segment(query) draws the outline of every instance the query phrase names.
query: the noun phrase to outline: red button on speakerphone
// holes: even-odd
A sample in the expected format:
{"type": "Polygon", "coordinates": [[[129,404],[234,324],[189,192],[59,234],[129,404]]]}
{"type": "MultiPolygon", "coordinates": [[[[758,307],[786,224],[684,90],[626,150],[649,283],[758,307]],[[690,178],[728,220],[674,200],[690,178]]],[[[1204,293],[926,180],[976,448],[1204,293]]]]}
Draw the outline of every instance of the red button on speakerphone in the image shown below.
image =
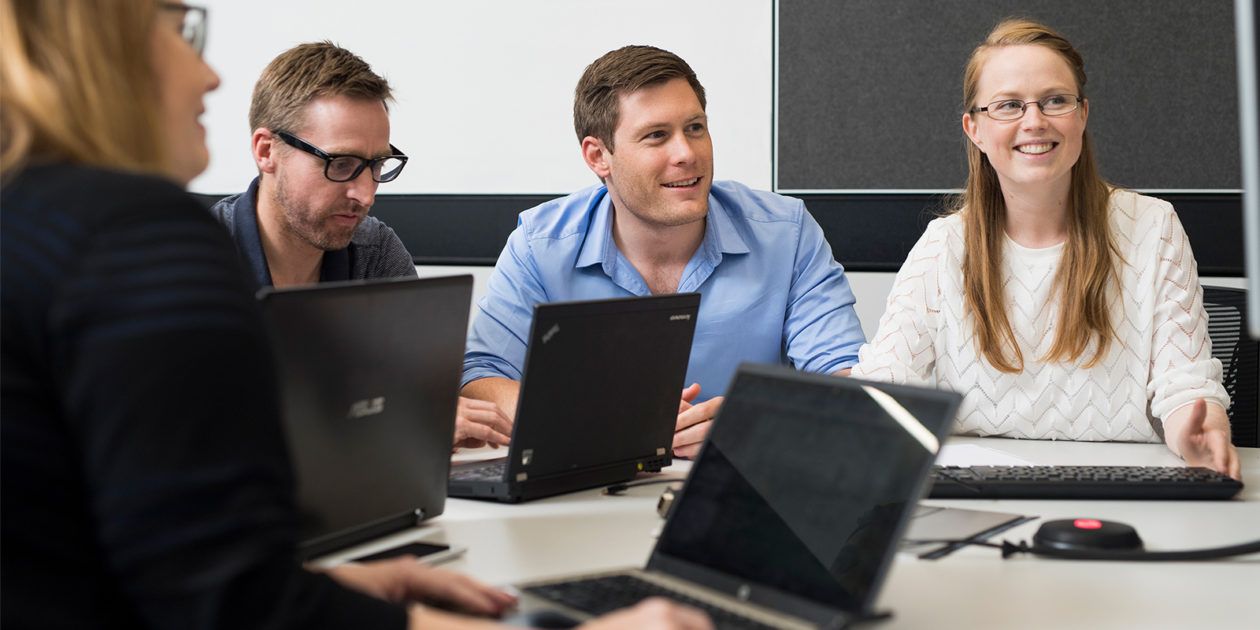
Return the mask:
{"type": "Polygon", "coordinates": [[[1093,519],[1076,519],[1072,522],[1074,526],[1079,529],[1094,530],[1102,528],[1102,524],[1099,520],[1093,519]]]}

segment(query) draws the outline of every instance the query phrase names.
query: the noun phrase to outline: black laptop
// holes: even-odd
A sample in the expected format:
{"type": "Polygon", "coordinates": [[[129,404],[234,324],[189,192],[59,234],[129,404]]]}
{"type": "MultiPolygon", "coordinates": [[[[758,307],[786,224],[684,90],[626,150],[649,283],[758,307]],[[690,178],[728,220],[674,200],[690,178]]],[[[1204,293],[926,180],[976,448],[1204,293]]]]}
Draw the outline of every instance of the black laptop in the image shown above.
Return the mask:
{"type": "Polygon", "coordinates": [[[788,368],[744,365],[737,374],[713,428],[660,535],[646,567],[521,585],[523,611],[546,607],[581,620],[622,607],[649,596],[662,595],[705,609],[718,627],[839,628],[876,616],[873,606],[896,551],[898,541],[926,488],[926,478],[962,397],[942,391],[871,383],[848,378],[795,372],[788,368]]]}
{"type": "Polygon", "coordinates": [[[689,293],[592,301],[539,304],[535,308],[514,426],[506,458],[452,466],[449,488],[450,496],[517,502],[629,480],[642,470],[658,470],[672,462],[672,441],[701,295],[689,293]]]}
{"type": "Polygon", "coordinates": [[[259,295],[279,370],[284,424],[297,475],[300,522],[300,554],[307,559],[414,525],[443,511],[472,287],[472,276],[423,279],[401,279],[331,283],[293,289],[261,291],[259,295]]]}

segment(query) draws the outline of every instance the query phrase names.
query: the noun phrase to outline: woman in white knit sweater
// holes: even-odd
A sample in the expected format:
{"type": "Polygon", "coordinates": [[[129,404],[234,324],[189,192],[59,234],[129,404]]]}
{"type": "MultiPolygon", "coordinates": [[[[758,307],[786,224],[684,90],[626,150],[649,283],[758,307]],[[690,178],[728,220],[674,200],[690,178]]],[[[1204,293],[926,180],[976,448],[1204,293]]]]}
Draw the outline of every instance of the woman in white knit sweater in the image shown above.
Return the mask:
{"type": "Polygon", "coordinates": [[[932,221],[901,267],[873,342],[863,347],[853,376],[889,381],[929,384],[962,392],[965,397],[956,428],[958,433],[1040,439],[1163,441],[1186,461],[1239,477],[1238,455],[1232,447],[1220,363],[1212,358],[1196,265],[1185,233],[1169,203],[1108,186],[1098,175],[1086,126],[1089,110],[1083,60],[1067,40],[1049,28],[1028,20],[1009,20],[999,24],[973,53],[965,70],[963,128],[968,138],[969,173],[966,188],[954,213],[932,221]]]}

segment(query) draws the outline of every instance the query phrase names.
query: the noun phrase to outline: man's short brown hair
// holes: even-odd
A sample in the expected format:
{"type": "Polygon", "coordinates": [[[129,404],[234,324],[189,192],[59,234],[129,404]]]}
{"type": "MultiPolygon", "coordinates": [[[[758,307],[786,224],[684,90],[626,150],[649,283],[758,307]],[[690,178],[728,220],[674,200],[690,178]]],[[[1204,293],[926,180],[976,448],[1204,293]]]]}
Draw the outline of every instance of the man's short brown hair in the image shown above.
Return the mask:
{"type": "Polygon", "coordinates": [[[311,101],[322,96],[342,96],[380,101],[388,107],[388,101],[392,99],[392,91],[386,79],[374,73],[366,62],[355,54],[328,41],[298,45],[280,54],[264,70],[254,88],[249,115],[250,131],[260,128],[295,132],[300,128],[303,109],[311,101]]]}
{"type": "Polygon", "coordinates": [[[614,148],[613,135],[619,121],[619,99],[621,95],[631,93],[645,87],[677,78],[685,78],[694,91],[702,108],[706,107],[705,92],[695,73],[687,63],[675,54],[655,47],[638,45],[619,48],[603,55],[586,68],[576,87],[574,103],[574,126],[579,141],[590,135],[601,140],[611,152],[614,148]]]}

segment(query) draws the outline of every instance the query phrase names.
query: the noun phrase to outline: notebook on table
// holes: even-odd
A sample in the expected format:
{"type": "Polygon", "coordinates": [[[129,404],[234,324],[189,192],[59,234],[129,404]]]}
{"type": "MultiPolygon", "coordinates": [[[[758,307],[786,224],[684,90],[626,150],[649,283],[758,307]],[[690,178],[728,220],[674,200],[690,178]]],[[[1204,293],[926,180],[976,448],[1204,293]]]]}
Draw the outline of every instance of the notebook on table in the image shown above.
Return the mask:
{"type": "Polygon", "coordinates": [[[540,304],[535,308],[511,441],[505,458],[452,466],[449,488],[452,497],[518,502],[630,480],[641,471],[659,470],[672,462],[672,442],[701,295],[689,293],[589,301],[540,304]]]}
{"type": "Polygon", "coordinates": [[[417,524],[443,512],[472,285],[471,276],[441,278],[352,281],[281,290],[265,289],[258,294],[279,370],[283,422],[296,474],[300,522],[300,556],[308,559],[417,524]]]}
{"type": "Polygon", "coordinates": [[[926,479],[936,454],[953,421],[961,397],[953,393],[796,372],[785,367],[745,366],[736,374],[724,404],[644,568],[555,579],[519,585],[523,610],[553,609],[579,620],[632,604],[648,595],[663,595],[706,610],[718,627],[839,628],[876,615],[873,607],[904,530],[926,488],[926,479]]]}

